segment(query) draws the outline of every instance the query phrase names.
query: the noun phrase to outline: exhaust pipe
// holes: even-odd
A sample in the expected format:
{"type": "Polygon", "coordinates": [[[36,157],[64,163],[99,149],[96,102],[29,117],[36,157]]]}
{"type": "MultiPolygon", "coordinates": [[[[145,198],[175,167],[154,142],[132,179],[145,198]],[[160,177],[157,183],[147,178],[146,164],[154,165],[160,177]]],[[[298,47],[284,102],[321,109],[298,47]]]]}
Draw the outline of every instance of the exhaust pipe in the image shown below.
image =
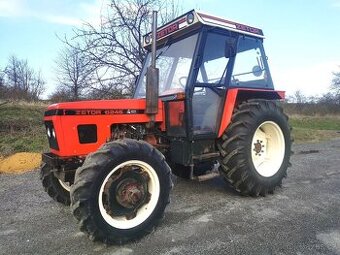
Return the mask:
{"type": "Polygon", "coordinates": [[[152,57],[151,61],[151,65],[147,68],[146,85],[146,114],[150,116],[149,127],[150,128],[154,127],[155,120],[155,116],[158,112],[158,108],[159,86],[159,70],[156,66],[156,43],[157,37],[156,39],[157,29],[157,11],[153,11],[152,30],[152,43],[151,47],[152,51],[151,57],[152,57]]]}

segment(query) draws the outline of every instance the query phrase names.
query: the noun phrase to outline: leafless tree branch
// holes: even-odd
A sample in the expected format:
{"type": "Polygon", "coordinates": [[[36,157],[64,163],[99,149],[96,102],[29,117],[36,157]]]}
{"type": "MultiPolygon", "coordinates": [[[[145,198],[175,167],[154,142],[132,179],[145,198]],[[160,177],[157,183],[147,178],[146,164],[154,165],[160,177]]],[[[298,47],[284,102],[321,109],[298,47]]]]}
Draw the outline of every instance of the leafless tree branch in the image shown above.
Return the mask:
{"type": "MultiPolygon", "coordinates": [[[[134,89],[135,81],[139,73],[146,55],[146,51],[142,46],[142,36],[150,31],[152,10],[155,9],[159,11],[161,24],[170,20],[178,15],[178,3],[174,1],[148,0],[128,0],[124,1],[116,0],[111,0],[108,10],[106,15],[101,17],[101,25],[97,27],[89,23],[85,23],[83,27],[74,29],[74,35],[70,38],[65,37],[61,39],[65,44],[69,51],[75,52],[82,55],[85,60],[84,64],[77,66],[82,68],[85,73],[91,72],[91,79],[82,79],[82,85],[78,86],[80,90],[87,91],[86,96],[92,98],[109,97],[116,98],[117,96],[128,97],[132,95],[134,89]]],[[[66,73],[70,73],[72,69],[61,62],[70,61],[70,59],[64,59],[59,63],[60,69],[65,71],[62,75],[58,75],[60,83],[63,85],[66,90],[65,79],[68,80],[68,87],[72,86],[75,88],[75,81],[66,73]]]]}

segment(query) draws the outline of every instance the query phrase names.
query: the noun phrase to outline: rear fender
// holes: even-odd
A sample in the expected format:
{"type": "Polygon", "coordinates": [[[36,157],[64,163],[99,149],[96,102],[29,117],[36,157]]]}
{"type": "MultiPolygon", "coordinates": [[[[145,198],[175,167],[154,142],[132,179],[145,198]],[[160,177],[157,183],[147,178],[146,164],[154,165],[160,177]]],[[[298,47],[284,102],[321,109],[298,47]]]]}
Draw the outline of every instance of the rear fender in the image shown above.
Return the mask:
{"type": "Polygon", "coordinates": [[[279,100],[283,100],[285,97],[285,92],[283,91],[266,90],[250,89],[244,89],[234,88],[228,90],[222,114],[221,122],[218,134],[218,138],[222,136],[223,133],[230,123],[232,116],[234,110],[237,105],[242,102],[249,99],[258,99],[279,100]]]}

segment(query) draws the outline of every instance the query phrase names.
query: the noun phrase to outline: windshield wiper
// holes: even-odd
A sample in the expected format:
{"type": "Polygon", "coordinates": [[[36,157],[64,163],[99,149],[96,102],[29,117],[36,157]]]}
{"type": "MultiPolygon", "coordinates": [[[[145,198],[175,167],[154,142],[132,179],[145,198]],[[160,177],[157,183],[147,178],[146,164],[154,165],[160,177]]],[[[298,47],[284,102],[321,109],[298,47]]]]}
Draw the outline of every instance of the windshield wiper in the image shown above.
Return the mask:
{"type": "MultiPolygon", "coordinates": [[[[230,62],[230,60],[229,58],[225,68],[219,81],[218,84],[222,84],[223,78],[225,79],[227,74],[228,67],[230,62]]],[[[223,86],[225,84],[225,80],[224,79],[223,86]]]]}
{"type": "MultiPolygon", "coordinates": [[[[227,64],[224,70],[220,79],[218,83],[219,85],[222,84],[223,79],[226,74],[228,68],[228,64],[227,64]]],[[[224,85],[224,82],[223,83],[224,85]]]]}
{"type": "MultiPolygon", "coordinates": [[[[171,45],[172,44],[169,45],[156,56],[156,61],[160,56],[164,55],[162,54],[164,53],[168,50],[171,45]]],[[[168,44],[169,40],[168,38],[162,46],[161,49],[163,48],[168,44]]]]}
{"type": "Polygon", "coordinates": [[[161,55],[162,57],[163,53],[167,51],[171,45],[170,44],[167,48],[162,51],[156,56],[156,61],[161,55]]]}

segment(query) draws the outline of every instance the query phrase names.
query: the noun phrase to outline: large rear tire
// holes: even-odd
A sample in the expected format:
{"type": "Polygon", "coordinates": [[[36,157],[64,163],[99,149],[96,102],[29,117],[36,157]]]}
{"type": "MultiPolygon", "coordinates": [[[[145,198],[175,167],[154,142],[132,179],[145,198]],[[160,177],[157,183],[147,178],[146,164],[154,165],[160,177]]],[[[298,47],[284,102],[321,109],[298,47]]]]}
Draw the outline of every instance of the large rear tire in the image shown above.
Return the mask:
{"type": "Polygon", "coordinates": [[[66,205],[70,205],[70,184],[62,181],[57,178],[53,173],[53,169],[51,167],[44,163],[41,167],[40,172],[40,178],[42,182],[42,184],[45,190],[52,199],[62,204],[66,205]]]}
{"type": "Polygon", "coordinates": [[[74,184],[71,189],[71,206],[74,216],[78,220],[80,228],[83,232],[87,233],[91,240],[96,240],[108,243],[123,243],[127,241],[139,238],[152,231],[153,229],[163,217],[165,208],[170,201],[170,191],[172,187],[171,175],[171,171],[165,160],[164,156],[152,146],[145,142],[128,139],[124,139],[108,143],[104,145],[97,151],[89,155],[82,166],[77,169],[74,184]]]}
{"type": "Polygon", "coordinates": [[[230,124],[218,142],[218,147],[222,156],[220,162],[220,171],[222,175],[236,190],[245,195],[249,195],[256,196],[260,195],[264,196],[269,193],[272,193],[276,187],[281,186],[282,180],[287,174],[287,169],[290,164],[291,144],[290,127],[288,123],[288,117],[284,114],[282,109],[277,102],[273,101],[257,99],[242,102],[235,110],[230,124]]]}

